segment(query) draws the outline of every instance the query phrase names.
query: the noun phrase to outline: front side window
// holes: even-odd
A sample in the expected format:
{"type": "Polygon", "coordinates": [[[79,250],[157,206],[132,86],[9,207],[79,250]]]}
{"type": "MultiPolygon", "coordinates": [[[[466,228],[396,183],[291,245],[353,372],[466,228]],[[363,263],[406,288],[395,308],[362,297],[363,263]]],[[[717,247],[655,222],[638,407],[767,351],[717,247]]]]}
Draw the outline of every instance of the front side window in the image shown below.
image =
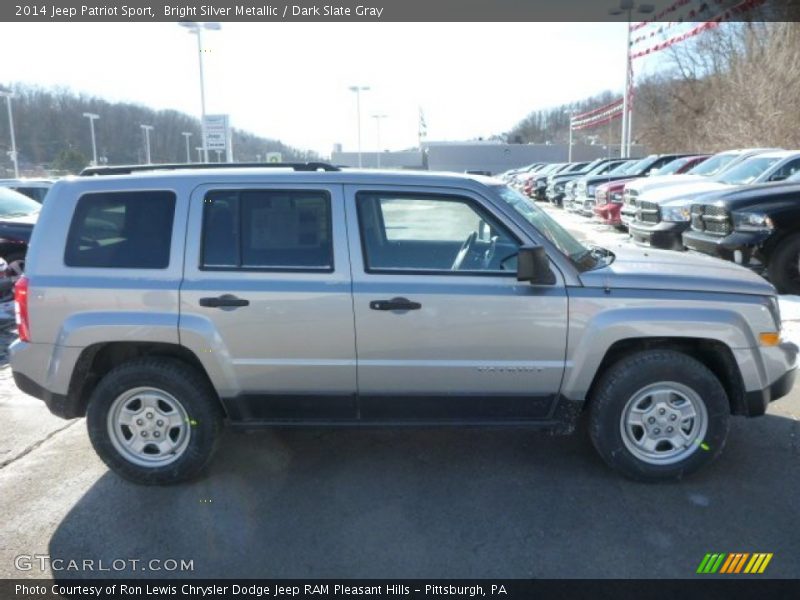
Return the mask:
{"type": "Polygon", "coordinates": [[[204,199],[202,267],[216,269],[293,270],[333,270],[330,197],[324,191],[230,190],[210,191],[204,199]]]}
{"type": "Polygon", "coordinates": [[[368,271],[453,272],[515,272],[519,243],[513,236],[465,198],[454,196],[419,194],[402,194],[363,192],[357,195],[358,214],[365,262],[368,271]]]}
{"type": "Polygon", "coordinates": [[[65,265],[73,267],[159,269],[165,269],[169,265],[171,241],[176,199],[175,194],[169,191],[135,191],[129,192],[95,193],[85,194],[78,200],[68,235],[65,254],[65,265]]]}

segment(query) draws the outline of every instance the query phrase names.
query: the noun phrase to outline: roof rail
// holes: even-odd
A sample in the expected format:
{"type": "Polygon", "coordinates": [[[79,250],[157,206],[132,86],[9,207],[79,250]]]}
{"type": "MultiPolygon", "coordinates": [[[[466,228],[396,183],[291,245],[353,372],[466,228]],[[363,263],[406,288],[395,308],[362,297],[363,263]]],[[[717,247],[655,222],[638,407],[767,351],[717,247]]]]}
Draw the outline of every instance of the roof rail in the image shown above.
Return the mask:
{"type": "Polygon", "coordinates": [[[83,169],[79,175],[84,176],[123,175],[137,172],[169,170],[216,169],[279,168],[289,168],[295,171],[341,171],[339,167],[327,163],[319,162],[291,163],[248,163],[179,163],[136,165],[104,166],[94,166],[83,169]]]}

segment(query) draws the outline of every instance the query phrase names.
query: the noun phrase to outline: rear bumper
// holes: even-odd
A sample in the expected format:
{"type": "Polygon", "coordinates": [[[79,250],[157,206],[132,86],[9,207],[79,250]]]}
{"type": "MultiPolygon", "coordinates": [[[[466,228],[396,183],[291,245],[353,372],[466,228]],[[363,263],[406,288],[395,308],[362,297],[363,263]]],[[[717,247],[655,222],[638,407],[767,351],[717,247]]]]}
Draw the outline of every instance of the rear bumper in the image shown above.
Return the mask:
{"type": "Polygon", "coordinates": [[[82,416],[79,404],[75,398],[71,400],[65,395],[53,393],[38,384],[30,378],[23,374],[18,372],[13,372],[14,382],[21,391],[33,397],[43,401],[53,415],[66,419],[70,419],[82,416]]]}
{"type": "Polygon", "coordinates": [[[677,250],[683,250],[682,234],[689,226],[689,222],[674,222],[662,221],[651,227],[643,227],[639,221],[632,221],[627,223],[629,231],[634,242],[640,245],[664,249],[677,250]]]}

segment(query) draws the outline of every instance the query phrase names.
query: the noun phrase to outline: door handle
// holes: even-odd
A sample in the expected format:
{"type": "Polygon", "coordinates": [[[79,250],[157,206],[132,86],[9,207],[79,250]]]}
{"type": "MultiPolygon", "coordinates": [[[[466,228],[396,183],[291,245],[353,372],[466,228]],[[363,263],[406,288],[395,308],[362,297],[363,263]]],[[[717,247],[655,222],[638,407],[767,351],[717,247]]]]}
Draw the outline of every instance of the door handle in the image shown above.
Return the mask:
{"type": "Polygon", "coordinates": [[[369,305],[372,310],[380,310],[384,311],[399,310],[416,310],[420,309],[422,305],[420,303],[414,302],[402,297],[397,297],[390,300],[377,300],[371,301],[369,305]]]}
{"type": "Polygon", "coordinates": [[[199,301],[200,306],[217,308],[228,307],[241,307],[250,305],[249,300],[237,298],[236,296],[230,294],[226,294],[218,297],[212,297],[200,298],[199,301]]]}

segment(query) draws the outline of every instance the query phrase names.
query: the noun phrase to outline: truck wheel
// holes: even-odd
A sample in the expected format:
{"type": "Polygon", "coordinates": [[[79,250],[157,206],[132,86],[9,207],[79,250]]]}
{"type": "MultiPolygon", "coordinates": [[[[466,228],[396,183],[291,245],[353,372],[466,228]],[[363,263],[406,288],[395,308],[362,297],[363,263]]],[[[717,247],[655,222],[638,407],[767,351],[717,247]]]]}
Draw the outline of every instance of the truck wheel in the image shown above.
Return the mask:
{"type": "Polygon", "coordinates": [[[800,235],[796,234],[781,242],[769,258],[768,273],[770,280],[780,293],[800,294],[800,235]]]}
{"type": "Polygon", "coordinates": [[[188,480],[199,475],[211,459],[222,427],[222,411],[216,394],[201,374],[181,361],[160,357],[133,359],[113,369],[103,377],[90,397],[87,413],[87,426],[90,439],[98,455],[112,470],[124,478],[139,484],[168,484],[188,480]]]}
{"type": "Polygon", "coordinates": [[[712,462],[722,451],[728,434],[730,407],[726,393],[716,376],[700,362],[682,353],[670,350],[649,350],[627,356],[616,363],[602,376],[590,401],[590,436],[597,451],[610,466],[629,478],[642,481],[677,480],[712,462]]]}

